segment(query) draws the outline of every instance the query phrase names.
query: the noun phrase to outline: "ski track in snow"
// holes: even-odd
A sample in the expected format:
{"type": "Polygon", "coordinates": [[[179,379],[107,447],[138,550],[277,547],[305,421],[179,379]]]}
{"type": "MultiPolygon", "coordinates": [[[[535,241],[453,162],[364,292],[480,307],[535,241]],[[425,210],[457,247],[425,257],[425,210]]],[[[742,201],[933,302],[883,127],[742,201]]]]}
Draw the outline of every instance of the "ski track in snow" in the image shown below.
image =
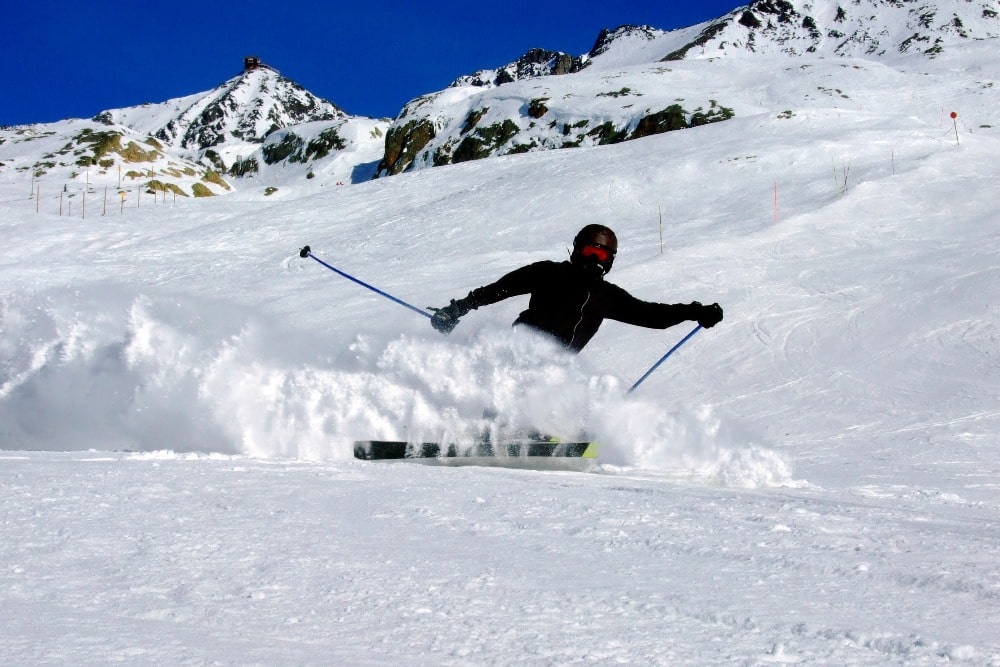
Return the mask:
{"type": "Polygon", "coordinates": [[[995,527],[973,508],[815,492],[755,492],[713,489],[643,473],[577,474],[392,464],[281,462],[218,456],[93,453],[4,454],[0,480],[6,541],[1,549],[6,638],[0,645],[2,661],[95,664],[114,662],[266,664],[297,662],[388,664],[478,664],[587,662],[636,664],[814,662],[830,664],[926,663],[985,659],[999,627],[995,527]],[[959,628],[950,624],[955,608],[980,610],[959,628]],[[34,644],[27,640],[45,632],[64,640],[34,644]]]}

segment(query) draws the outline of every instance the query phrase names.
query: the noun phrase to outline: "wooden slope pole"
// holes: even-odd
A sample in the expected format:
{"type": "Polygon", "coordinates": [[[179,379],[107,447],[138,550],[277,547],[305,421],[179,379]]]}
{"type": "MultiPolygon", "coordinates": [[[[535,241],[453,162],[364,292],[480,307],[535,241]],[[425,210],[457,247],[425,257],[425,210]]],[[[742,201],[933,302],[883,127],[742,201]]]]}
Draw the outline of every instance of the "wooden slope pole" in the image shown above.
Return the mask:
{"type": "Polygon", "coordinates": [[[658,206],[659,214],[659,226],[660,248],[661,256],[664,252],[663,241],[663,225],[662,210],[662,206],[658,206]]]}

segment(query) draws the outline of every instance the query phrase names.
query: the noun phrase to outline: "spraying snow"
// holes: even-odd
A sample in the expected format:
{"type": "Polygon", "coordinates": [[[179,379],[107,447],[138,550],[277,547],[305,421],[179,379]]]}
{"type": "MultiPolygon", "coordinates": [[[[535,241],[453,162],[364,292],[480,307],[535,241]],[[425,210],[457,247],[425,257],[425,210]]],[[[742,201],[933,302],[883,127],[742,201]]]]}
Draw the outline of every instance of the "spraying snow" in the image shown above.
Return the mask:
{"type": "Polygon", "coordinates": [[[104,449],[242,454],[257,457],[343,460],[353,457],[353,443],[357,438],[472,443],[487,433],[498,440],[530,432],[556,433],[565,438],[596,438],[603,443],[602,457],[608,464],[668,471],[705,471],[720,482],[743,486],[788,482],[787,464],[771,452],[765,455],[720,433],[720,421],[707,410],[690,414],[667,411],[655,402],[625,396],[621,379],[601,373],[546,339],[525,331],[483,329],[459,343],[434,335],[362,334],[335,356],[300,333],[297,345],[288,345],[289,332],[262,322],[246,309],[184,297],[140,294],[107,285],[74,293],[55,292],[25,301],[7,300],[1,313],[4,335],[0,345],[7,360],[0,407],[8,437],[25,449],[72,450],[104,449]]]}

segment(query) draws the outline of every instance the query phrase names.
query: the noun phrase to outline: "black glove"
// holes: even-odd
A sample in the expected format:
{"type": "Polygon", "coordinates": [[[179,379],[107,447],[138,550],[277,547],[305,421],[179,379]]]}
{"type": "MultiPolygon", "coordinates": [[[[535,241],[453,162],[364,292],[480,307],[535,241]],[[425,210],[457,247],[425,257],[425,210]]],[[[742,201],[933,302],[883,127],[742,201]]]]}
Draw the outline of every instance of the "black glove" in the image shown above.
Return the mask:
{"type": "Polygon", "coordinates": [[[695,307],[695,315],[692,319],[696,320],[703,328],[711,328],[723,320],[723,311],[719,304],[715,303],[705,306],[697,302],[690,304],[695,307]]]}
{"type": "Polygon", "coordinates": [[[455,327],[458,323],[460,318],[469,312],[470,309],[461,302],[453,299],[448,306],[441,308],[428,308],[435,313],[431,319],[432,326],[438,331],[445,334],[449,334],[455,327]]]}

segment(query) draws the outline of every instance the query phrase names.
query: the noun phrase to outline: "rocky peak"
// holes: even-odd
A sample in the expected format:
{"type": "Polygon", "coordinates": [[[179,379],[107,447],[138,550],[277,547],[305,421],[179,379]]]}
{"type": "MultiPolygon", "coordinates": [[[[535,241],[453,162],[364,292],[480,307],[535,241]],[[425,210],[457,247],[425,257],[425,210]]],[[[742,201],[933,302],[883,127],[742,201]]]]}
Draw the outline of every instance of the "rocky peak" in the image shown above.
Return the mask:
{"type": "Polygon", "coordinates": [[[347,114],[334,104],[318,97],[266,65],[257,64],[208,92],[168,101],[161,104],[106,111],[96,116],[95,120],[107,124],[120,124],[149,135],[175,148],[199,151],[230,142],[259,144],[275,130],[312,121],[328,121],[346,118],[347,114]]]}
{"type": "Polygon", "coordinates": [[[585,59],[560,52],[533,48],[513,62],[496,69],[481,70],[471,75],[461,77],[453,82],[450,87],[470,86],[485,87],[493,87],[520,80],[552,75],[568,74],[578,71],[585,66],[585,59]]]}

